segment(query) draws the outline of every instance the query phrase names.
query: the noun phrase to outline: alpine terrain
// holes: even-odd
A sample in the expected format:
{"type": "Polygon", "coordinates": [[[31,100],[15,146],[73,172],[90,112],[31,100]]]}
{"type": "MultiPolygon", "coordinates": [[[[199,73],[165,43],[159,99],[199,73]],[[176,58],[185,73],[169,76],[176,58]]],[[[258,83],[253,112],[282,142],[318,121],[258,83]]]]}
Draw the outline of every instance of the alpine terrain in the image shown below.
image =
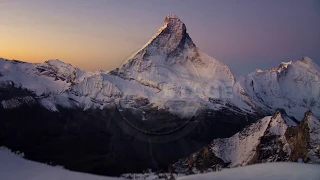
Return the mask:
{"type": "Polygon", "coordinates": [[[171,163],[177,172],[192,173],[207,171],[217,166],[224,167],[233,167],[262,162],[281,161],[301,161],[319,163],[320,75],[320,67],[308,57],[284,63],[278,67],[264,71],[258,70],[244,77],[235,77],[226,65],[202,52],[194,43],[187,31],[186,25],[175,15],[168,15],[163,24],[147,44],[129,58],[117,69],[110,71],[87,72],[59,60],[50,60],[43,63],[30,63],[14,60],[0,59],[0,145],[15,151],[23,152],[26,159],[62,166],[68,169],[105,175],[117,175],[140,172],[149,168],[166,171],[171,163]]]}

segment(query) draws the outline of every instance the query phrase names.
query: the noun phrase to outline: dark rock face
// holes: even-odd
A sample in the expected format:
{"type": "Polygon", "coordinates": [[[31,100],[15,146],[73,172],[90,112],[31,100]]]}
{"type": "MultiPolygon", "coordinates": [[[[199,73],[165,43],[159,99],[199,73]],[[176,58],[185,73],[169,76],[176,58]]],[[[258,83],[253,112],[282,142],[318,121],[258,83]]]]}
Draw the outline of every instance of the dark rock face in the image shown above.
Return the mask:
{"type": "Polygon", "coordinates": [[[309,116],[311,112],[312,111],[307,111],[309,112],[306,112],[304,120],[301,122],[299,126],[292,127],[288,128],[285,135],[286,137],[287,138],[292,150],[290,160],[293,161],[298,161],[298,159],[302,159],[306,162],[308,161],[307,152],[308,154],[308,149],[310,149],[309,143],[310,137],[309,129],[307,121],[307,116],[309,116]]]}
{"type": "Polygon", "coordinates": [[[284,143],[278,138],[282,138],[280,136],[274,135],[266,135],[262,137],[261,136],[260,144],[257,149],[257,155],[256,159],[253,159],[251,163],[251,164],[260,163],[271,162],[288,161],[289,157],[289,155],[285,152],[283,151],[284,147],[284,143]]]}
{"type": "MultiPolygon", "coordinates": [[[[266,131],[262,137],[260,138],[260,142],[256,150],[256,156],[251,160],[250,164],[262,163],[271,162],[288,161],[290,156],[287,152],[284,151],[285,148],[284,148],[286,141],[281,135],[270,132],[270,127],[272,122],[270,122],[266,131]]],[[[283,118],[287,116],[286,112],[283,110],[278,110],[273,114],[272,119],[276,119],[276,118],[281,116],[283,118]]],[[[285,119],[284,121],[281,123],[285,123],[285,119]]],[[[280,123],[282,122],[277,122],[280,123]]]]}
{"type": "MultiPolygon", "coordinates": [[[[185,157],[201,148],[211,141],[215,138],[229,137],[240,130],[245,126],[255,119],[255,117],[246,117],[226,111],[212,112],[204,111],[199,113],[189,124],[178,131],[167,134],[161,134],[165,129],[158,129],[160,134],[146,134],[138,131],[132,134],[131,131],[137,131],[123,121],[123,112],[120,113],[116,107],[111,107],[102,110],[98,109],[93,109],[85,111],[78,109],[68,109],[59,107],[59,112],[52,112],[44,108],[36,100],[38,99],[32,93],[25,90],[6,86],[8,88],[1,88],[0,101],[16,97],[24,97],[28,96],[34,98],[35,102],[33,104],[23,103],[18,107],[11,109],[5,109],[0,107],[0,146],[5,146],[15,151],[20,151],[25,154],[25,158],[51,164],[61,165],[72,170],[107,175],[119,175],[123,173],[140,172],[149,167],[156,169],[167,168],[170,163],[180,158],[185,157]],[[189,128],[187,132],[181,137],[174,139],[185,128],[189,128]]],[[[172,115],[167,112],[159,113],[154,116],[159,118],[161,113],[164,121],[168,120],[167,125],[172,127],[174,122],[179,121],[179,117],[172,115]]],[[[127,120],[131,122],[135,121],[136,115],[128,109],[126,117],[133,117],[127,120]]],[[[147,123],[139,125],[148,127],[147,123]]]]}
{"type": "Polygon", "coordinates": [[[191,174],[198,173],[195,170],[201,173],[217,170],[221,167],[226,167],[230,163],[225,163],[222,159],[218,158],[212,151],[212,146],[206,146],[199,151],[186,158],[181,159],[173,165],[173,168],[176,173],[191,174]]]}

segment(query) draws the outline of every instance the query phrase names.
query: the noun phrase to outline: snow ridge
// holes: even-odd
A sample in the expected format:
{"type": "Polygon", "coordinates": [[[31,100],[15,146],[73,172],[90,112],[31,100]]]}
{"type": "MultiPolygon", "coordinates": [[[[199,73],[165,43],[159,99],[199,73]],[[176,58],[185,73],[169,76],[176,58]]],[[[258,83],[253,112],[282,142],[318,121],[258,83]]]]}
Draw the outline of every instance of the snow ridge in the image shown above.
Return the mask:
{"type": "Polygon", "coordinates": [[[227,166],[232,167],[243,166],[251,164],[257,156],[258,146],[261,148],[261,152],[268,151],[268,147],[264,150],[261,145],[264,137],[273,136],[278,136],[280,141],[284,144],[284,152],[290,153],[290,149],[288,144],[284,136],[286,131],[288,127],[281,113],[278,111],[272,116],[268,116],[251,125],[240,132],[229,138],[219,139],[214,140],[211,145],[212,151],[217,157],[222,159],[225,163],[231,163],[227,166]]]}

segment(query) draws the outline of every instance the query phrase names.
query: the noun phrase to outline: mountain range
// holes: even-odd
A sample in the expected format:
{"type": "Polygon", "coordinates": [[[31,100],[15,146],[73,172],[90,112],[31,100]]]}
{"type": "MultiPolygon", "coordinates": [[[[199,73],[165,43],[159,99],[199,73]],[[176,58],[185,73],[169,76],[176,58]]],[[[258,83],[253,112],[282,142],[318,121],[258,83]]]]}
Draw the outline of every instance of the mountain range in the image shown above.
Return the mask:
{"type": "Polygon", "coordinates": [[[62,165],[69,169],[99,174],[116,175],[133,172],[140,172],[145,168],[161,169],[178,160],[173,166],[184,172],[213,167],[213,163],[222,167],[234,167],[252,163],[272,161],[296,161],[302,158],[310,158],[312,162],[319,163],[319,156],[311,155],[311,149],[319,145],[320,94],[320,68],[312,59],[305,57],[288,62],[283,62],[277,67],[263,71],[259,69],[245,76],[236,77],[226,65],[202,52],[194,43],[189,35],[185,24],[176,15],[167,15],[163,25],[147,43],[129,58],[117,69],[110,71],[87,72],[59,60],[50,60],[43,63],[30,63],[14,60],[0,59],[0,146],[5,146],[15,151],[24,152],[25,158],[43,162],[62,165]],[[205,145],[212,161],[200,168],[193,164],[186,168],[186,159],[190,154],[202,152],[205,145]],[[299,132],[308,137],[301,146],[299,138],[299,132]],[[303,154],[295,149],[300,146],[304,147],[303,154]],[[306,132],[300,128],[311,130],[306,132]]]}

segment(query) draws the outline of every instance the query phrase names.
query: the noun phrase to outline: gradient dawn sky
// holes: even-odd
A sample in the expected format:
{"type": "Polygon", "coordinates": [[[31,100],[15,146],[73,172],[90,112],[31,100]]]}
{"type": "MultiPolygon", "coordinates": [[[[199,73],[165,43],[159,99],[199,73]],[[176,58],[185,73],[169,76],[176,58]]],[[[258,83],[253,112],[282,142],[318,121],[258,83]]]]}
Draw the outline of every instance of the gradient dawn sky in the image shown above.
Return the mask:
{"type": "Polygon", "coordinates": [[[320,64],[320,0],[0,0],[0,57],[11,59],[17,59],[32,62],[42,62],[49,59],[59,59],[85,70],[95,71],[100,69],[110,70],[120,66],[125,59],[145,44],[162,24],[167,14],[177,14],[186,25],[191,38],[200,49],[218,60],[226,64],[234,71],[241,73],[248,73],[258,68],[265,69],[278,66],[280,62],[296,59],[302,56],[308,56],[320,64]]]}

